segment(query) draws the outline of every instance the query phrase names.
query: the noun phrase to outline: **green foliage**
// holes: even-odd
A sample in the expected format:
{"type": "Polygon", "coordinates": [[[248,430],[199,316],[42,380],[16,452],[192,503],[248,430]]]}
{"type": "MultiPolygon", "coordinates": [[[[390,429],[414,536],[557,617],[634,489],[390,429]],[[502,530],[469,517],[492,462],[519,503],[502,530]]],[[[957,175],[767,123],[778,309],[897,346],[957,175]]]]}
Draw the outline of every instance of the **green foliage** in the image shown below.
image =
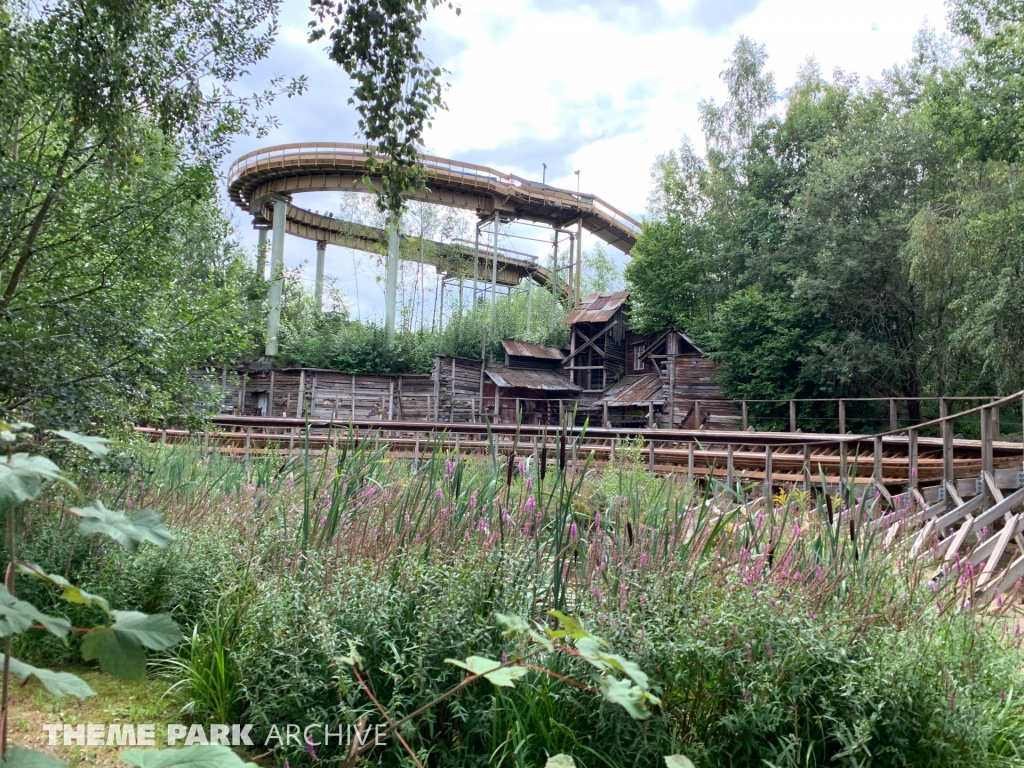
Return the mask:
{"type": "MultiPolygon", "coordinates": [[[[527,458],[509,483],[505,464],[425,452],[418,470],[391,460],[373,439],[355,442],[342,438],[337,452],[283,464],[272,457],[242,462],[168,446],[144,450],[149,502],[166,513],[190,562],[171,557],[167,580],[188,587],[190,570],[207,560],[219,579],[193,578],[192,641],[171,668],[197,719],[250,721],[261,740],[273,724],[328,721],[333,727],[383,721],[362,682],[395,720],[435,702],[399,729],[424,765],[535,767],[557,754],[572,756],[578,766],[661,766],[684,754],[698,765],[835,765],[1020,765],[1020,651],[995,608],[981,624],[948,585],[929,588],[929,563],[908,558],[904,544],[872,531],[873,501],[782,495],[753,515],[741,487],[731,499],[644,475],[623,448],[623,467],[570,479],[527,458]],[[495,685],[466,672],[492,674],[510,669],[495,685]],[[559,600],[556,626],[538,621],[559,600]]],[[[77,581],[95,590],[88,571],[116,572],[118,561],[70,558],[61,539],[44,539],[53,559],[82,563],[77,581]]],[[[404,765],[401,746],[366,752],[372,765],[404,765]]],[[[312,760],[304,747],[282,744],[277,757],[302,766],[312,760]]],[[[339,750],[316,745],[317,760],[340,759],[339,750]]]]}
{"type": "MultiPolygon", "coordinates": [[[[82,533],[96,532],[84,526],[100,509],[111,530],[102,530],[131,550],[139,540],[147,539],[164,548],[173,539],[157,514],[149,510],[141,510],[132,517],[146,522],[133,526],[134,539],[126,531],[126,515],[109,510],[99,502],[80,509],[41,500],[47,484],[64,479],[58,467],[46,458],[17,450],[47,444],[47,440],[36,435],[32,424],[0,422],[5,452],[4,473],[0,474],[0,511],[5,527],[6,575],[0,590],[0,636],[5,637],[0,723],[10,719],[9,676],[24,680],[34,676],[54,695],[72,695],[82,698],[96,694],[86,683],[73,674],[38,668],[10,656],[15,638],[43,628],[63,641],[73,628],[69,620],[47,614],[32,603],[14,596],[18,574],[61,588],[61,598],[71,604],[99,608],[113,624],[74,629],[85,634],[81,646],[83,659],[97,660],[104,671],[123,679],[138,679],[145,675],[146,648],[163,652],[181,640],[180,629],[167,614],[149,615],[133,611],[111,611],[106,600],[76,587],[64,577],[51,575],[40,567],[20,559],[29,505],[36,504],[48,511],[83,518],[82,533]]],[[[6,765],[30,765],[50,760],[27,750],[9,752],[6,727],[0,737],[0,755],[6,765]]],[[[108,452],[100,441],[65,431],[56,431],[58,437],[98,455],[108,452]]],[[[66,481],[66,487],[78,495],[77,487],[66,481]]]]}
{"type": "Polygon", "coordinates": [[[390,343],[383,327],[375,323],[349,319],[344,312],[322,311],[296,281],[288,285],[282,315],[278,364],[325,368],[355,373],[425,373],[432,369],[435,355],[448,355],[480,360],[482,349],[492,359],[503,359],[502,338],[536,342],[549,346],[564,346],[568,340],[567,327],[560,323],[566,309],[545,290],[533,285],[528,299],[525,286],[497,299],[494,337],[490,338],[490,303],[483,302],[447,319],[444,329],[434,332],[420,332],[399,329],[390,343]]]}
{"type": "Polygon", "coordinates": [[[372,164],[378,167],[383,179],[378,194],[378,207],[397,219],[403,211],[407,192],[425,188],[426,176],[418,160],[417,149],[436,109],[443,108],[441,70],[431,64],[421,47],[421,27],[429,10],[443,4],[443,0],[404,0],[400,2],[333,0],[314,0],[311,6],[316,18],[311,24],[310,43],[327,37],[330,41],[329,55],[356,83],[350,102],[359,114],[359,130],[367,139],[372,164]]]}
{"type": "Polygon", "coordinates": [[[235,133],[266,129],[259,110],[279,92],[298,93],[303,83],[272,82],[265,92],[242,98],[231,92],[231,83],[267,54],[276,33],[276,0],[175,0],[137,4],[106,0],[53,3],[37,10],[3,0],[0,33],[3,78],[0,91],[0,202],[9,213],[0,224],[0,413],[27,412],[41,426],[101,424],[115,431],[134,421],[159,421],[173,413],[189,419],[202,392],[188,378],[199,364],[236,359],[250,344],[252,313],[248,293],[252,278],[239,248],[230,243],[228,224],[219,210],[216,170],[235,133]]]}
{"type": "Polygon", "coordinates": [[[152,749],[127,749],[121,755],[121,761],[138,768],[245,768],[256,764],[244,761],[228,747],[219,745],[194,745],[185,748],[156,750],[152,749]]]}
{"type": "Polygon", "coordinates": [[[841,397],[976,394],[1018,390],[1024,383],[1019,356],[1011,352],[1023,343],[1020,191],[1015,168],[1020,146],[1020,110],[1016,107],[1024,33],[1019,4],[1003,0],[958,0],[952,3],[951,24],[963,47],[954,56],[928,31],[919,35],[912,60],[868,84],[839,71],[828,82],[812,60],[803,67],[777,114],[772,114],[775,92],[764,49],[742,38],[722,74],[730,96],[724,104],[704,103],[701,112],[708,153],[700,158],[687,143],[657,160],[650,212],[626,273],[632,295],[634,324],[645,333],[680,326],[710,350],[723,366],[724,393],[737,398],[841,397]]]}
{"type": "Polygon", "coordinates": [[[815,397],[823,389],[805,366],[804,357],[814,345],[818,323],[812,312],[784,293],[764,294],[758,285],[736,292],[717,308],[709,338],[714,349],[711,357],[722,366],[721,386],[739,398],[756,399],[766,392],[779,393],[781,397],[794,398],[815,397]]]}

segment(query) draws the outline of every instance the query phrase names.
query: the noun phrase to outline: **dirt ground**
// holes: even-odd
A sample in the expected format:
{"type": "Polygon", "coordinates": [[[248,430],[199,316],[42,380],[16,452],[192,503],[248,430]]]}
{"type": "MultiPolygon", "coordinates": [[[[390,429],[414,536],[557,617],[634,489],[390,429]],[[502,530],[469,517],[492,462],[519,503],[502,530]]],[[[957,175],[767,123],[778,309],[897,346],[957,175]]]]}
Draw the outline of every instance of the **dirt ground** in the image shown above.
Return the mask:
{"type": "Polygon", "coordinates": [[[125,747],[63,745],[63,738],[58,736],[58,746],[48,746],[48,735],[43,728],[44,724],[81,724],[96,723],[155,724],[155,748],[166,747],[166,724],[181,722],[180,703],[167,693],[169,685],[166,680],[150,679],[138,682],[124,682],[94,670],[66,669],[85,680],[98,695],[82,700],[69,696],[56,698],[31,677],[26,685],[16,685],[11,696],[11,715],[8,738],[10,744],[42,751],[67,763],[70,768],[82,766],[99,766],[106,768],[124,764],[119,762],[119,754],[125,747]]]}

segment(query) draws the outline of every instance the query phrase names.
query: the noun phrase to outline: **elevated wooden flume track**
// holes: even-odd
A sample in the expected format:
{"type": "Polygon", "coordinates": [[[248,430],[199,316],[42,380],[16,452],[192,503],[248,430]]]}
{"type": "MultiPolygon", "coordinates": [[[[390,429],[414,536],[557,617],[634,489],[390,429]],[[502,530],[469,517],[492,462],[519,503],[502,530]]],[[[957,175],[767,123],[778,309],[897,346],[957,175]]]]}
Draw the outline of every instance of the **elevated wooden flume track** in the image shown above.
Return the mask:
{"type": "Polygon", "coordinates": [[[875,493],[879,508],[889,510],[874,523],[887,526],[886,536],[913,535],[913,551],[935,555],[951,566],[968,563],[976,572],[975,590],[1006,592],[1016,590],[1024,576],[1024,512],[1013,512],[1024,505],[1024,445],[995,439],[993,426],[999,422],[999,409],[1024,403],[1024,391],[972,409],[875,435],[782,433],[776,432],[560,427],[506,424],[444,423],[425,421],[342,421],[221,415],[212,419],[215,430],[194,435],[185,430],[137,428],[138,432],[160,442],[202,441],[204,448],[231,452],[245,459],[272,451],[281,455],[306,451],[319,453],[344,440],[372,437],[388,442],[393,455],[417,461],[433,451],[482,456],[496,450],[504,457],[557,461],[559,445],[566,445],[569,471],[614,464],[624,440],[642,438],[649,470],[658,474],[673,474],[699,483],[716,482],[723,493],[735,488],[758,489],[769,499],[778,488],[801,487],[809,491],[875,493]],[[980,418],[981,440],[954,439],[957,420],[980,418]],[[922,432],[939,432],[937,437],[922,436],[922,432]]]}
{"type": "MultiPolygon", "coordinates": [[[[385,231],[329,217],[295,206],[290,199],[300,193],[333,191],[372,192],[367,184],[381,181],[378,173],[370,168],[363,144],[321,142],[271,146],[243,155],[232,164],[228,173],[228,192],[232,202],[265,223],[271,221],[273,200],[287,198],[286,233],[307,239],[382,254],[387,252],[385,231]]],[[[640,223],[594,195],[582,194],[532,181],[483,166],[422,154],[419,159],[427,175],[427,191],[409,193],[412,199],[476,212],[481,217],[497,215],[504,219],[523,219],[562,228],[575,221],[605,242],[628,253],[640,231],[640,223]]],[[[530,276],[541,286],[552,281],[550,272],[525,255],[499,249],[497,283],[512,287],[530,276]]],[[[425,261],[445,270],[458,258],[472,266],[473,245],[437,243],[425,261]]]]}

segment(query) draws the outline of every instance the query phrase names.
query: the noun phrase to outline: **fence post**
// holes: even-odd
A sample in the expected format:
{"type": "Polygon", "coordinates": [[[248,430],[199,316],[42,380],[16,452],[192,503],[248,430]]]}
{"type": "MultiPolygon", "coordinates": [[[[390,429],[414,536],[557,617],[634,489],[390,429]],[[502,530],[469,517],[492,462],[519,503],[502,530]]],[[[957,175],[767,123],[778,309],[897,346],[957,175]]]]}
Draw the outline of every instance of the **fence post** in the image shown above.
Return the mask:
{"type": "Polygon", "coordinates": [[[839,434],[846,434],[846,403],[844,399],[839,399],[838,404],[839,434]]]}
{"type": "Polygon", "coordinates": [[[908,490],[912,491],[919,488],[918,469],[918,430],[912,427],[908,433],[908,490]]]}
{"type": "Polygon", "coordinates": [[[896,399],[891,397],[889,400],[889,428],[892,432],[898,429],[898,415],[896,399]]]}
{"type": "Polygon", "coordinates": [[[655,467],[655,442],[653,439],[649,441],[649,471],[653,474],[655,467]]]}
{"type": "Polygon", "coordinates": [[[992,419],[991,408],[983,406],[981,412],[981,464],[982,477],[981,487],[984,500],[983,504],[987,507],[992,501],[991,493],[984,477],[985,474],[992,475],[993,469],[993,448],[992,419]]]}
{"type": "Polygon", "coordinates": [[[811,487],[811,469],[810,465],[811,457],[810,443],[805,443],[803,447],[803,463],[804,485],[804,490],[809,491],[811,487]]]}
{"type": "Polygon", "coordinates": [[[772,496],[773,477],[772,456],[772,446],[768,444],[765,448],[765,471],[764,494],[766,499],[771,500],[772,496]]]}
{"type": "Polygon", "coordinates": [[[727,484],[731,491],[734,487],[734,445],[730,442],[727,447],[727,484]]]}
{"type": "Polygon", "coordinates": [[[992,429],[992,437],[994,441],[999,441],[1001,432],[1000,413],[1000,406],[996,405],[991,407],[992,415],[991,423],[992,429]]]}
{"type": "Polygon", "coordinates": [[[792,434],[796,432],[797,416],[797,405],[795,400],[789,400],[789,430],[792,434]]]}
{"type": "Polygon", "coordinates": [[[649,429],[653,428],[653,400],[648,402],[647,428],[649,429]]]}
{"type": "Polygon", "coordinates": [[[749,425],[748,412],[748,404],[746,400],[743,400],[741,405],[742,411],[742,430],[745,431],[747,430],[749,425]]]}
{"type": "Polygon", "coordinates": [[[873,463],[873,480],[879,489],[883,484],[883,438],[879,436],[875,436],[873,442],[874,442],[873,463]]]}
{"type": "Polygon", "coordinates": [[[841,441],[839,445],[840,469],[839,473],[840,489],[842,492],[848,484],[848,445],[846,441],[841,441]]]}
{"type": "Polygon", "coordinates": [[[687,472],[687,481],[692,484],[694,480],[695,450],[695,442],[689,442],[688,445],[687,472]]]}

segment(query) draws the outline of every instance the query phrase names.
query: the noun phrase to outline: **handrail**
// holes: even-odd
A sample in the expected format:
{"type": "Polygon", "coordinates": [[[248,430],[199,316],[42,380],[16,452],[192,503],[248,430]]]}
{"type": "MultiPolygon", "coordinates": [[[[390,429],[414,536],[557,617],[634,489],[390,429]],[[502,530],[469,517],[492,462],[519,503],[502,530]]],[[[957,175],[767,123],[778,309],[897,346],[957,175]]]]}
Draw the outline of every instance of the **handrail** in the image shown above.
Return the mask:
{"type": "Polygon", "coordinates": [[[877,433],[873,436],[878,437],[892,436],[905,433],[911,430],[918,430],[928,427],[942,424],[948,421],[952,421],[996,407],[1018,401],[1024,401],[1024,389],[1016,393],[968,410],[936,419],[885,432],[877,433]]]}
{"type": "MultiPolygon", "coordinates": [[[[543,201],[553,198],[583,210],[590,208],[605,215],[634,234],[640,234],[642,227],[641,223],[595,195],[583,194],[548,185],[525,184],[512,174],[508,174],[486,166],[429,155],[420,155],[419,160],[427,170],[446,171],[474,180],[481,178],[524,192],[530,197],[543,201]]],[[[365,161],[367,157],[366,148],[360,144],[336,142],[316,142],[273,145],[248,152],[235,160],[228,169],[229,187],[250,167],[275,157],[285,157],[298,154],[312,154],[316,157],[323,153],[326,157],[332,155],[348,156],[365,161]]]]}

